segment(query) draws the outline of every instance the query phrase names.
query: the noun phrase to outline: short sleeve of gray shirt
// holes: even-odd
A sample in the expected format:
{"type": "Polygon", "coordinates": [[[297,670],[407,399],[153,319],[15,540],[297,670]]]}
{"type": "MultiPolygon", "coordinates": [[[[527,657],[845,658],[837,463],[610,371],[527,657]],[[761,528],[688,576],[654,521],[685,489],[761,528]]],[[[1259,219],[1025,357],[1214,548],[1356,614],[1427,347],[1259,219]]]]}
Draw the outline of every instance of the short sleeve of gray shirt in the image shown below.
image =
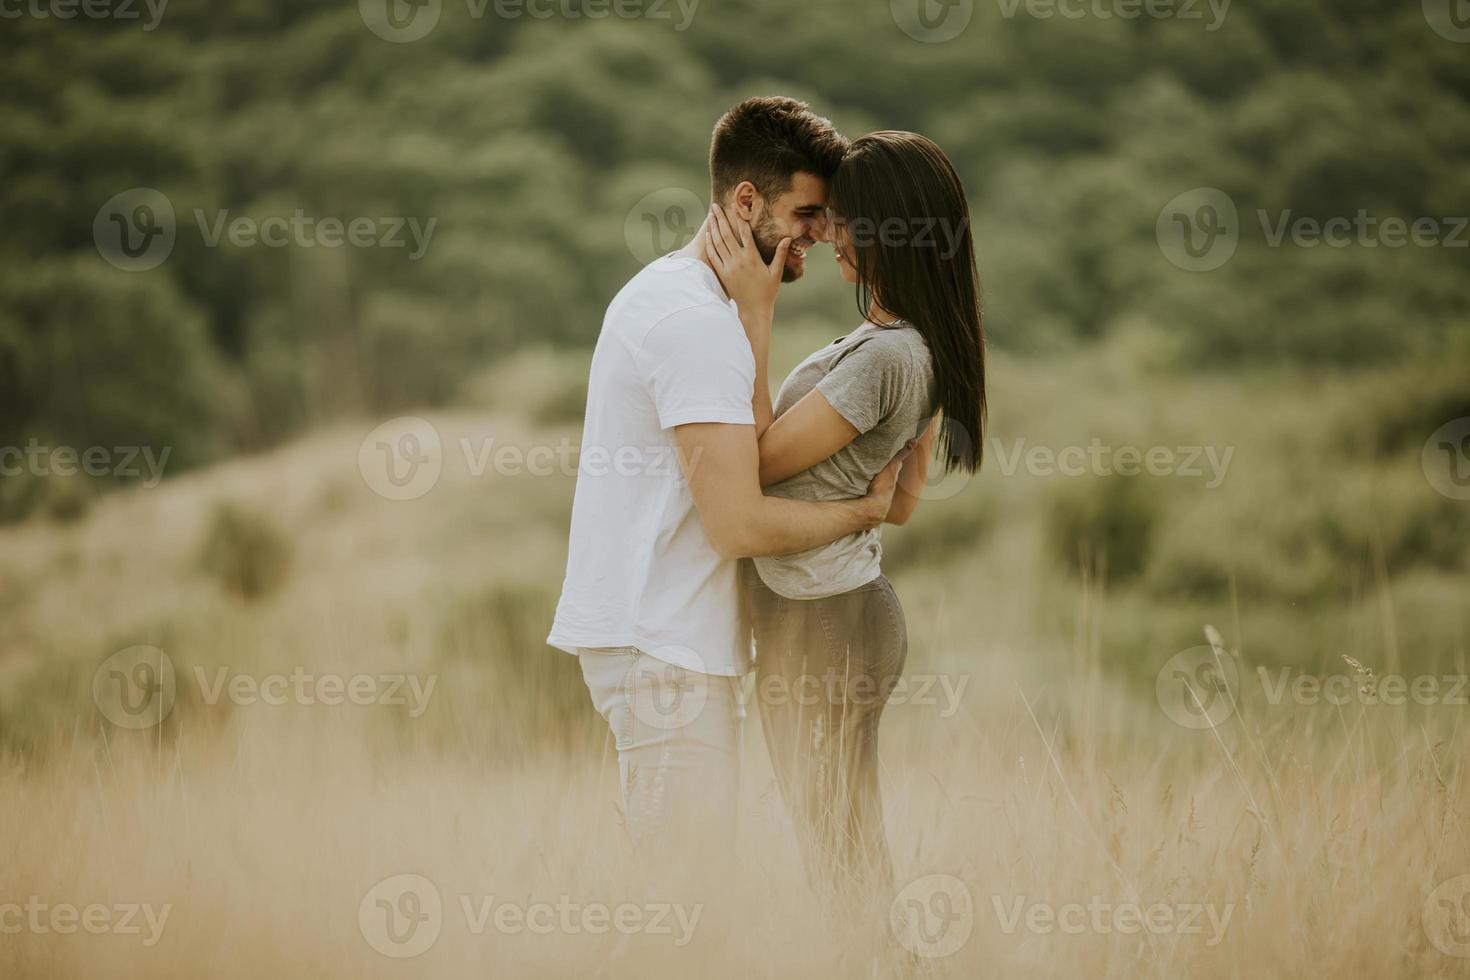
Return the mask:
{"type": "Polygon", "coordinates": [[[928,392],[922,388],[929,380],[927,366],[928,352],[915,330],[904,329],[891,336],[876,331],[865,340],[839,355],[826,374],[815,386],[838,413],[861,433],[868,433],[885,420],[891,418],[918,387],[927,407],[928,392]]]}

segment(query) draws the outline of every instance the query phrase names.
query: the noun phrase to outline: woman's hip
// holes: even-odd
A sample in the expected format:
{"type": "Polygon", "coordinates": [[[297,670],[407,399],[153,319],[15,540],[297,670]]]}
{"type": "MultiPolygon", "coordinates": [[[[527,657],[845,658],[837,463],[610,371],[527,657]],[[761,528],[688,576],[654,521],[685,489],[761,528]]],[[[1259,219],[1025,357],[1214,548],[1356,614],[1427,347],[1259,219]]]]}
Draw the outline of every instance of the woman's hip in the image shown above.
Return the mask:
{"type": "Polygon", "coordinates": [[[840,671],[854,677],[868,675],[879,681],[900,672],[907,653],[906,623],[900,601],[889,580],[881,574],[858,588],[818,599],[792,599],[777,594],[757,579],[746,584],[749,614],[756,641],[757,667],[761,672],[803,670],[840,671]]]}

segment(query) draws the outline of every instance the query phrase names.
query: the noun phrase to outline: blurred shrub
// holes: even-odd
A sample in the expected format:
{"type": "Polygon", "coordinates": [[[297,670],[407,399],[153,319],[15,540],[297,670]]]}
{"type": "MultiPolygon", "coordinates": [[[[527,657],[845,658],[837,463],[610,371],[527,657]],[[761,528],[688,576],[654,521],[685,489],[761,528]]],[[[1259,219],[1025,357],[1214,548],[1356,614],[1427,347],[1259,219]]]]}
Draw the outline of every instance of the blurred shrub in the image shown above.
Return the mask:
{"type": "Polygon", "coordinates": [[[1327,548],[1343,561],[1364,564],[1382,559],[1390,575],[1420,567],[1453,572],[1467,566],[1470,555],[1470,511],[1463,503],[1437,494],[1417,472],[1405,472],[1401,478],[1391,471],[1386,476],[1369,473],[1340,483],[1331,498],[1320,502],[1315,529],[1327,548]]]}
{"type": "MultiPolygon", "coordinates": [[[[0,271],[0,446],[66,448],[80,456],[93,446],[106,451],[110,463],[104,484],[127,484],[146,476],[137,465],[137,451],[146,448],[169,473],[215,458],[225,443],[226,421],[234,403],[233,388],[207,338],[199,312],[178,294],[168,279],[131,274],[80,262],[56,262],[0,271]]],[[[0,519],[13,519],[64,494],[86,494],[80,486],[47,489],[40,484],[0,492],[0,519]]],[[[44,478],[52,467],[43,459],[43,469],[26,475],[44,478]]]]}
{"type": "Polygon", "coordinates": [[[23,471],[15,475],[7,475],[0,479],[0,522],[17,521],[32,515],[40,515],[60,523],[70,523],[81,519],[87,512],[97,493],[96,484],[92,478],[80,473],[69,476],[42,476],[23,471]]]}
{"type": "Polygon", "coordinates": [[[1322,511],[1318,501],[1281,492],[1268,513],[1257,507],[1238,508],[1214,499],[1201,499],[1193,505],[1173,508],[1162,518],[1154,536],[1154,549],[1143,584],[1155,599],[1218,601],[1234,596],[1250,603],[1331,601],[1344,597],[1361,568],[1365,552],[1355,552],[1350,560],[1322,535],[1322,511]]]}
{"type": "Polygon", "coordinates": [[[1446,423],[1459,418],[1470,418],[1470,346],[1449,356],[1408,362],[1393,369],[1361,378],[1360,397],[1333,422],[1339,450],[1348,455],[1388,457],[1403,453],[1418,455],[1431,434],[1446,423]]]}
{"type": "Polygon", "coordinates": [[[1047,532],[1053,553],[1075,571],[1086,569],[1103,577],[1111,584],[1123,584],[1136,579],[1148,565],[1159,515],[1159,502],[1150,492],[1150,478],[1139,476],[1110,476],[1063,480],[1062,488],[1051,496],[1046,520],[1047,532]]]}
{"type": "Polygon", "coordinates": [[[200,561],[202,570],[227,591],[245,600],[260,599],[277,590],[286,581],[292,558],[292,548],[289,538],[265,513],[256,508],[234,502],[223,502],[216,505],[204,537],[200,561]]]}

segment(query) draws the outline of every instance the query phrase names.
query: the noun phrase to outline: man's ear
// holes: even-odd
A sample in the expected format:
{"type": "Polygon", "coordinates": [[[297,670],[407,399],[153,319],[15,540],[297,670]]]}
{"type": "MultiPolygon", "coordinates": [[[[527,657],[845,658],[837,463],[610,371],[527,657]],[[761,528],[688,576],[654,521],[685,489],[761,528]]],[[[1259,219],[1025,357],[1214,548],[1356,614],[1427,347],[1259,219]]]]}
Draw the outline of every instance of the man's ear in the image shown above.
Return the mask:
{"type": "Polygon", "coordinates": [[[755,215],[757,203],[763,201],[754,184],[747,180],[736,185],[732,192],[732,203],[735,214],[748,222],[753,222],[755,215]]]}

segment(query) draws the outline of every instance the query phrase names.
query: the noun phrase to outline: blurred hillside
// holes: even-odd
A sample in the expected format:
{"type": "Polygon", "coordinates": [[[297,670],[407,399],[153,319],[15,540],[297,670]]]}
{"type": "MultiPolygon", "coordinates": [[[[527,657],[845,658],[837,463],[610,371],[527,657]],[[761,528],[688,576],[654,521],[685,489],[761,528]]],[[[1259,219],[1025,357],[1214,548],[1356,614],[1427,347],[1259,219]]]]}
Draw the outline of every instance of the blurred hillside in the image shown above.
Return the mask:
{"type": "MultiPolygon", "coordinates": [[[[1037,685],[1063,672],[1092,671],[1132,699],[1148,698],[1161,665],[1175,652],[1199,644],[1203,623],[1219,624],[1250,663],[1310,672],[1340,670],[1343,653],[1387,671],[1465,670],[1470,622],[1470,508],[1431,490],[1421,469],[1417,418],[1431,366],[1385,375],[1376,390],[1326,378],[1306,392],[1226,379],[1160,378],[1139,370],[1124,343],[1110,341],[1094,352],[1038,365],[1002,352],[995,364],[997,415],[983,473],[935,483],[911,524],[884,529],[884,566],[903,599],[912,636],[909,669],[978,676],[1017,670],[1037,685]],[[1054,459],[1096,437],[1114,447],[1168,452],[1172,470],[1156,474],[1070,473],[1054,459]]],[[[547,748],[598,730],[573,660],[543,647],[562,579],[575,461],[529,466],[523,454],[536,447],[577,446],[576,425],[526,393],[570,388],[586,369],[581,354],[527,351],[475,379],[466,406],[427,414],[442,446],[437,481],[415,499],[390,500],[360,455],[370,424],[332,426],[274,451],[201,469],[151,488],[111,494],[67,525],[28,522],[0,529],[0,749],[38,750],[101,724],[91,699],[93,673],[106,657],[140,643],[165,649],[179,671],[285,672],[296,663],[320,672],[409,670],[441,677],[438,697],[452,706],[407,726],[373,729],[373,736],[511,751],[528,740],[547,748]]],[[[170,726],[223,725],[231,706],[200,704],[192,686],[183,685],[170,726]]],[[[782,371],[821,339],[815,328],[783,334],[772,361],[782,371]]]]}
{"type": "MultiPolygon", "coordinates": [[[[923,130],[950,151],[971,192],[991,337],[997,348],[1046,357],[1125,332],[1145,336],[1165,372],[1352,370],[1445,353],[1470,308],[1468,249],[1362,240],[1341,246],[1272,241],[1283,220],[1433,219],[1446,240],[1470,207],[1470,58],[1428,24],[1419,4],[1285,0],[1226,7],[1222,20],[1035,16],[1011,4],[974,4],[972,21],[952,39],[926,44],[889,3],[816,0],[796,6],[741,0],[663,7],[664,16],[590,18],[579,0],[542,19],[446,0],[427,34],[409,41],[369,15],[373,3],[172,0],[156,22],[25,17],[7,21],[0,45],[0,217],[0,445],[170,446],[169,472],[275,445],[315,425],[455,402],[478,369],[520,346],[586,347],[611,296],[649,255],[677,246],[704,200],[706,136],[720,111],[747,94],[781,92],[807,99],[852,136],[878,127],[923,130]],[[1219,268],[1190,272],[1163,248],[1161,214],[1195,188],[1217,188],[1237,211],[1236,250],[1219,268]],[[166,255],[149,268],[114,253],[106,236],[162,228],[173,228],[166,255]],[[229,232],[232,222],[298,217],[312,224],[279,247],[229,232]],[[325,221],[367,221],[362,245],[329,245],[325,221]]],[[[0,517],[79,511],[76,480],[56,495],[23,475],[0,486],[0,517]]],[[[783,318],[851,319],[851,293],[829,274],[783,297],[783,318]]]]}

